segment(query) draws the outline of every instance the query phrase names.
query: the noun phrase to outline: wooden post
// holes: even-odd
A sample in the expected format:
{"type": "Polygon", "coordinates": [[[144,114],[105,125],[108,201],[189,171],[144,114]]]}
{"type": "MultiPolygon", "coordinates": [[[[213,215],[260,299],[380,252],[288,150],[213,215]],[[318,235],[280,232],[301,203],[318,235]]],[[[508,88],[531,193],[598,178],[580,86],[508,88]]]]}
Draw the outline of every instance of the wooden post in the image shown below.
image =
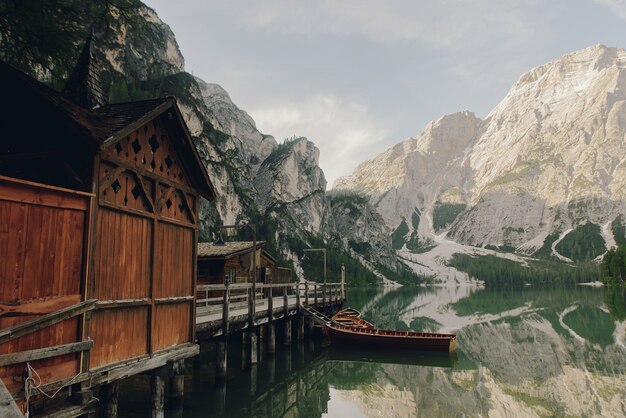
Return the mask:
{"type": "Polygon", "coordinates": [[[284,362],[285,370],[287,373],[291,373],[292,369],[292,353],[291,349],[287,349],[284,354],[284,362]]]}
{"type": "Polygon", "coordinates": [[[309,302],[309,290],[308,281],[305,281],[304,285],[305,287],[305,304],[308,308],[309,302]]]}
{"type": "Polygon", "coordinates": [[[291,327],[291,319],[290,317],[286,317],[284,321],[284,345],[289,347],[292,343],[291,332],[292,325],[291,327]]]}
{"type": "Polygon", "coordinates": [[[288,314],[288,300],[287,287],[285,287],[283,295],[283,306],[284,318],[287,318],[288,314]]]}
{"type": "Polygon", "coordinates": [[[304,322],[305,322],[303,314],[299,314],[297,317],[297,338],[298,340],[302,340],[304,339],[305,331],[304,322]]]}
{"type": "Polygon", "coordinates": [[[300,285],[299,283],[298,283],[297,282],[295,286],[296,300],[296,304],[298,311],[300,311],[301,305],[300,285]]]}
{"type": "Polygon", "coordinates": [[[164,418],[164,394],[165,382],[164,377],[156,375],[151,375],[151,393],[152,411],[151,418],[164,418]]]}
{"type": "Polygon", "coordinates": [[[246,369],[249,363],[249,337],[248,332],[244,331],[241,334],[242,339],[241,342],[241,350],[242,348],[241,357],[241,367],[242,369],[246,369]]]}
{"type": "Polygon", "coordinates": [[[253,366],[258,363],[258,345],[256,329],[251,327],[248,332],[249,359],[249,363],[253,366]]]}
{"type": "Polygon", "coordinates": [[[314,285],[314,302],[316,308],[318,304],[318,295],[317,286],[317,282],[315,282],[314,285]]]}
{"type": "Polygon", "coordinates": [[[271,278],[268,278],[269,285],[268,302],[268,312],[267,310],[268,321],[271,323],[273,320],[273,288],[271,282],[272,282],[271,278]]]}
{"type": "Polygon", "coordinates": [[[221,336],[216,343],[216,379],[221,380],[225,380],[227,376],[227,336],[221,336]]]}
{"type": "Polygon", "coordinates": [[[267,329],[267,350],[268,354],[273,355],[274,355],[276,350],[275,337],[275,326],[274,322],[270,322],[266,325],[267,329]]]}
{"type": "Polygon", "coordinates": [[[322,305],[325,310],[326,306],[326,300],[327,294],[326,296],[327,290],[327,286],[325,281],[322,286],[322,305]]]}
{"type": "Polygon", "coordinates": [[[104,406],[104,418],[117,418],[118,412],[118,383],[119,382],[115,381],[108,384],[102,386],[100,392],[100,401],[104,406]]]}
{"type": "Polygon", "coordinates": [[[173,362],[172,365],[169,390],[169,398],[177,402],[181,402],[184,396],[184,360],[178,360],[180,361],[173,362]]]}
{"type": "Polygon", "coordinates": [[[230,278],[226,276],[224,281],[225,287],[223,295],[223,312],[222,319],[223,335],[227,337],[229,330],[229,312],[230,290],[230,278]]]}
{"type": "Polygon", "coordinates": [[[251,287],[249,288],[248,289],[248,327],[253,328],[255,325],[255,312],[254,295],[251,287]]]}
{"type": "Polygon", "coordinates": [[[257,364],[252,364],[251,367],[249,375],[250,375],[250,379],[249,394],[250,396],[254,396],[256,395],[257,385],[257,380],[258,368],[257,364]]]}
{"type": "Polygon", "coordinates": [[[267,380],[270,385],[274,384],[275,382],[275,378],[276,362],[275,357],[269,357],[267,361],[267,380]]]}
{"type": "Polygon", "coordinates": [[[342,264],[341,269],[341,290],[342,302],[346,302],[346,271],[345,266],[346,265],[342,264]]]}

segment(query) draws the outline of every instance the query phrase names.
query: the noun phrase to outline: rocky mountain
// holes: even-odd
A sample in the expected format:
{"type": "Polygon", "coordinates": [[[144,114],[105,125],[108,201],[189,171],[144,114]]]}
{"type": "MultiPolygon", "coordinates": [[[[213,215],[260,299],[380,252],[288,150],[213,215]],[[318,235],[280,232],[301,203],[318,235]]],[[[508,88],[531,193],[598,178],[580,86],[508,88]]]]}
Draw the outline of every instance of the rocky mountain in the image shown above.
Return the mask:
{"type": "MultiPolygon", "coordinates": [[[[305,138],[294,138],[279,145],[273,137],[259,132],[252,117],[234,104],[225,89],[216,84],[208,83],[185,72],[183,59],[172,31],[153,10],[136,0],[105,2],[52,1],[35,8],[19,2],[8,6],[11,10],[0,17],[0,58],[58,89],[62,88],[75,62],[86,36],[92,27],[95,35],[103,85],[111,103],[167,96],[175,96],[216,190],[216,201],[201,203],[201,240],[210,240],[216,224],[221,222],[226,224],[256,222],[258,239],[268,241],[269,249],[283,262],[293,262],[298,274],[303,274],[298,262],[302,248],[312,245],[328,247],[330,262],[338,276],[340,264],[344,263],[353,274],[366,281],[376,280],[373,273],[376,263],[361,263],[365,258],[356,255],[336,228],[329,199],[326,195],[326,181],[319,165],[319,150],[305,138]]],[[[386,228],[382,220],[374,221],[368,212],[352,214],[355,219],[367,218],[368,229],[359,232],[360,239],[367,239],[367,234],[379,235],[386,228]]],[[[379,247],[388,256],[391,248],[382,248],[380,243],[367,256],[376,258],[379,247]]],[[[395,271],[395,254],[387,265],[395,271]]]]}
{"type": "Polygon", "coordinates": [[[448,237],[459,242],[475,246],[494,246],[531,253],[541,251],[565,258],[587,259],[596,257],[609,246],[624,240],[623,217],[626,212],[625,186],[626,178],[626,50],[596,45],[567,55],[523,74],[503,99],[483,121],[468,111],[446,116],[430,123],[422,133],[390,148],[377,157],[360,165],[351,176],[339,179],[334,188],[341,190],[354,190],[366,193],[392,229],[404,226],[402,236],[407,243],[417,237],[424,243],[440,232],[447,231],[448,237]]]}

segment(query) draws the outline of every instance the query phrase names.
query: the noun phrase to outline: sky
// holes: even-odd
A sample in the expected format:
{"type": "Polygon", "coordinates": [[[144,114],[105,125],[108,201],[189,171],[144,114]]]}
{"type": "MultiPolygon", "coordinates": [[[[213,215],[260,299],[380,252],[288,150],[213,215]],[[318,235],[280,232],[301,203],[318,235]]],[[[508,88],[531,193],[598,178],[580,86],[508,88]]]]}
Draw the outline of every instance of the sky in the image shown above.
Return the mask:
{"type": "Polygon", "coordinates": [[[446,114],[467,110],[484,119],[521,75],[530,69],[556,59],[567,53],[599,43],[615,47],[626,48],[626,0],[276,0],[145,0],[173,30],[185,60],[186,70],[208,82],[218,84],[227,90],[236,105],[250,114],[262,133],[274,136],[278,142],[293,136],[306,136],[320,148],[320,163],[330,187],[338,176],[349,175],[359,163],[376,156],[390,146],[419,134],[429,122],[446,114]]]}

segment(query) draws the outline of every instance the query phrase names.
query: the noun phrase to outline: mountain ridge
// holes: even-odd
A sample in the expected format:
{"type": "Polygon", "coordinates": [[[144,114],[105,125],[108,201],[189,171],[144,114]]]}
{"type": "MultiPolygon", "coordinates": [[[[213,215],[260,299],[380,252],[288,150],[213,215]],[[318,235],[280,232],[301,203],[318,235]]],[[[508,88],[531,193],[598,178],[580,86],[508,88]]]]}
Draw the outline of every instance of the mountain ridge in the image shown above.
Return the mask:
{"type": "Polygon", "coordinates": [[[512,247],[531,253],[546,245],[546,239],[553,234],[580,227],[589,221],[604,228],[625,213],[626,157],[626,50],[595,45],[572,53],[525,72],[483,121],[467,111],[444,116],[429,123],[419,135],[392,146],[376,157],[360,164],[353,174],[336,180],[334,187],[339,190],[353,190],[366,193],[392,229],[396,229],[416,211],[431,219],[430,225],[410,226],[404,240],[408,242],[415,229],[422,240],[430,240],[438,230],[447,230],[449,238],[467,245],[512,247]]]}

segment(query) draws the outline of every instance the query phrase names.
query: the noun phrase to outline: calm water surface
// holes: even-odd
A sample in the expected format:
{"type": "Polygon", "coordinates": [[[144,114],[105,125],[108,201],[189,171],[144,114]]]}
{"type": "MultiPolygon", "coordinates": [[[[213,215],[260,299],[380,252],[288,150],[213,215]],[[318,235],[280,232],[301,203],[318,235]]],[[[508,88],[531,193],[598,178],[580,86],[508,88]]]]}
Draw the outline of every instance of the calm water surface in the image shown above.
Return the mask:
{"type": "MultiPolygon", "coordinates": [[[[540,289],[496,290],[466,287],[452,288],[415,288],[350,290],[348,305],[361,310],[365,318],[384,328],[457,332],[459,339],[458,351],[452,355],[391,353],[337,350],[317,340],[287,348],[280,346],[281,338],[277,339],[278,352],[274,358],[264,355],[256,368],[242,367],[242,344],[234,339],[229,346],[229,376],[225,385],[216,385],[214,373],[214,347],[210,344],[203,346],[203,355],[187,363],[185,399],[181,405],[168,404],[167,417],[381,417],[526,416],[585,416],[626,417],[626,313],[624,292],[579,286],[574,288],[544,290],[540,289]]],[[[149,416],[149,380],[143,376],[126,381],[121,389],[120,416],[133,417],[149,416]]]]}

